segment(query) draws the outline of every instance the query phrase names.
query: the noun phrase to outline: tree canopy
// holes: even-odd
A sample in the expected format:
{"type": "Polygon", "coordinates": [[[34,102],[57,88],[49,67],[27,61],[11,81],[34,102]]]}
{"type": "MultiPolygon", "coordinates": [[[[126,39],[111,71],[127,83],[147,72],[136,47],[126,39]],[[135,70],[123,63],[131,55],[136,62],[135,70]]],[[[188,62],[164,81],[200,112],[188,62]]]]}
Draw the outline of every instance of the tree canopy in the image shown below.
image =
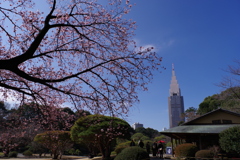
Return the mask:
{"type": "Polygon", "coordinates": [[[70,132],[68,131],[47,131],[36,135],[34,139],[34,141],[42,145],[50,150],[52,150],[51,151],[53,155],[53,159],[57,159],[60,154],[60,158],[61,160],[61,156],[65,150],[69,149],[73,144],[70,137],[70,132]]]}
{"type": "Polygon", "coordinates": [[[104,158],[109,157],[112,150],[113,150],[112,145],[116,143],[116,138],[125,138],[129,139],[130,138],[131,126],[125,121],[119,118],[107,116],[99,115],[90,115],[78,119],[75,123],[73,127],[71,129],[71,136],[72,138],[75,142],[84,143],[91,148],[88,149],[92,150],[96,146],[102,154],[104,158]]]}
{"type": "Polygon", "coordinates": [[[135,141],[144,140],[150,140],[150,137],[147,136],[142,133],[136,133],[132,135],[131,138],[132,139],[135,141]]]}
{"type": "Polygon", "coordinates": [[[240,113],[239,104],[240,106],[240,59],[236,59],[233,64],[229,65],[225,71],[230,74],[228,76],[224,76],[222,80],[218,85],[219,86],[223,88],[224,90],[219,96],[220,101],[221,99],[222,104],[221,104],[223,108],[240,113]]]}
{"type": "Polygon", "coordinates": [[[160,135],[160,134],[157,130],[147,127],[149,128],[140,127],[138,129],[137,127],[135,131],[138,133],[141,133],[148,137],[152,139],[153,138],[160,135]]]}
{"type": "Polygon", "coordinates": [[[7,157],[10,151],[17,148],[18,147],[23,144],[26,144],[32,135],[32,134],[37,133],[34,131],[39,128],[38,124],[33,126],[33,122],[26,121],[26,120],[22,114],[19,114],[17,109],[13,109],[9,110],[9,109],[4,102],[1,102],[2,105],[0,111],[0,145],[5,157],[7,157]]]}
{"type": "Polygon", "coordinates": [[[84,115],[84,111],[75,113],[72,115],[73,112],[69,109],[64,108],[60,109],[42,106],[38,104],[32,103],[22,105],[13,109],[8,108],[6,103],[2,102],[0,105],[2,104],[0,111],[0,145],[6,157],[10,151],[15,150],[20,147],[30,145],[36,135],[37,134],[43,132],[47,130],[60,130],[65,131],[70,129],[73,125],[76,119],[84,115]],[[56,114],[51,114],[51,112],[48,114],[41,112],[43,111],[42,107],[44,107],[46,110],[51,109],[56,114]]]}
{"type": "Polygon", "coordinates": [[[240,74],[240,60],[238,59],[234,61],[234,64],[228,66],[226,70],[225,71],[231,75],[229,76],[225,76],[222,81],[218,84],[217,85],[222,88],[224,89],[221,93],[206,97],[202,103],[199,106],[197,113],[200,114],[204,114],[220,107],[228,110],[240,113],[240,107],[239,109],[240,101],[240,78],[239,80],[240,74]]]}
{"type": "Polygon", "coordinates": [[[3,94],[4,98],[13,97],[19,101],[25,103],[34,101],[42,105],[53,107],[67,102],[79,109],[87,108],[95,113],[124,114],[128,112],[128,108],[134,103],[138,101],[137,93],[138,89],[146,90],[146,85],[152,80],[152,71],[160,66],[162,58],[152,51],[153,48],[137,47],[133,40],[135,25],[134,21],[122,18],[130,11],[132,6],[128,0],[124,2],[120,0],[108,0],[108,3],[94,0],[52,0],[40,1],[44,7],[40,7],[39,0],[2,0],[0,10],[0,70],[1,74],[0,85],[0,90],[3,94]]]}
{"type": "Polygon", "coordinates": [[[221,107],[232,111],[240,113],[240,107],[239,109],[240,103],[240,87],[233,87],[229,88],[225,90],[219,94],[218,99],[219,99],[221,103],[221,107]]]}
{"type": "Polygon", "coordinates": [[[201,102],[197,111],[197,113],[201,115],[216,109],[220,107],[225,109],[240,113],[240,107],[239,109],[240,101],[240,87],[232,87],[234,88],[229,88],[223,91],[219,94],[215,94],[211,96],[206,97],[202,103],[201,102]]]}
{"type": "Polygon", "coordinates": [[[216,93],[215,95],[206,97],[203,102],[200,103],[199,106],[197,113],[201,115],[209,112],[218,108],[218,106],[219,108],[221,104],[219,98],[218,100],[216,93]]]}
{"type": "Polygon", "coordinates": [[[190,121],[200,116],[199,115],[198,112],[197,114],[198,109],[193,107],[190,107],[186,110],[185,111],[183,115],[185,118],[186,123],[188,121],[190,121]]]}

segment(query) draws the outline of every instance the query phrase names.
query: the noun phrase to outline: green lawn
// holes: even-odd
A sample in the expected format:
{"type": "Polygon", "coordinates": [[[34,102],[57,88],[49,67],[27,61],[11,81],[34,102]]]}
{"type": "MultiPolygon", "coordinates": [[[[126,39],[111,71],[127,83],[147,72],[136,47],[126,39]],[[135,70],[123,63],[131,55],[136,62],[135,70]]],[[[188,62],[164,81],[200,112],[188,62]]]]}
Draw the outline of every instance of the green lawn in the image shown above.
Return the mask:
{"type": "Polygon", "coordinates": [[[4,153],[2,152],[0,152],[0,157],[3,157],[4,155],[4,153]]]}

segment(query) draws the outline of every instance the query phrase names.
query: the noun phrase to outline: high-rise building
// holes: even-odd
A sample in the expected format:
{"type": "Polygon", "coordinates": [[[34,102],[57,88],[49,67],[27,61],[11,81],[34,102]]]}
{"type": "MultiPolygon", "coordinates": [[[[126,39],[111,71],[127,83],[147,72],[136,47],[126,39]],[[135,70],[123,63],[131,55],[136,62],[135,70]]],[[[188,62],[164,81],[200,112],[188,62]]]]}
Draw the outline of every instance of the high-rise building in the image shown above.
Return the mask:
{"type": "Polygon", "coordinates": [[[143,124],[138,123],[134,123],[132,126],[132,127],[134,130],[140,127],[143,127],[143,124]]]}
{"type": "Polygon", "coordinates": [[[171,128],[177,126],[178,126],[179,122],[183,121],[184,122],[185,120],[182,115],[184,112],[184,105],[183,96],[181,96],[181,91],[179,87],[179,85],[176,78],[174,67],[173,63],[172,66],[172,76],[169,93],[170,93],[170,97],[169,95],[168,100],[169,120],[169,127],[171,128]]]}

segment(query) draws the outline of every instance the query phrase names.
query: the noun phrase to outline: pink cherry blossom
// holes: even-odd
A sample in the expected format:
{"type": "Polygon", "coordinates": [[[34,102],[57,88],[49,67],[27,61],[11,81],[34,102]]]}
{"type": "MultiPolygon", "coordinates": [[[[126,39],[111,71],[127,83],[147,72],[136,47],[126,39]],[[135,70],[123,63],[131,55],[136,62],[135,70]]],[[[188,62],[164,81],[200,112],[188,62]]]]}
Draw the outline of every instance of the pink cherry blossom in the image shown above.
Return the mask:
{"type": "MultiPolygon", "coordinates": [[[[147,85],[151,82],[152,76],[152,71],[158,69],[162,59],[158,54],[153,52],[153,48],[143,48],[138,49],[133,39],[136,26],[134,21],[125,19],[123,15],[129,13],[132,5],[129,0],[123,2],[120,0],[109,0],[107,7],[96,0],[47,0],[49,8],[42,8],[34,4],[39,0],[4,0],[0,2],[4,4],[0,6],[0,91],[5,99],[12,98],[16,99],[23,104],[34,102],[43,106],[49,106],[42,109],[42,114],[49,117],[42,122],[47,123],[54,119],[54,113],[55,109],[66,103],[78,110],[86,109],[98,114],[109,114],[116,116],[128,113],[130,107],[135,103],[139,102],[137,94],[139,90],[147,90],[147,85]]],[[[54,124],[48,127],[54,128],[54,124]]]]}

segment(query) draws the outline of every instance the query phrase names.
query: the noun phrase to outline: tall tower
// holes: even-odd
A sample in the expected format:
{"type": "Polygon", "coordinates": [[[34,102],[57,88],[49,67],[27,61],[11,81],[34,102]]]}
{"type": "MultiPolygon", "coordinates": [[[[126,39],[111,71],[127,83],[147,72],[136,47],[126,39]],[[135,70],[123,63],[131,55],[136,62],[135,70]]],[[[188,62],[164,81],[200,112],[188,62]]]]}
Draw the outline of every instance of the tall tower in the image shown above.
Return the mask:
{"type": "Polygon", "coordinates": [[[169,93],[170,93],[170,96],[168,98],[168,102],[169,118],[169,122],[170,128],[177,126],[180,121],[185,121],[182,115],[184,112],[184,105],[183,96],[181,96],[181,92],[175,75],[174,65],[172,63],[172,76],[169,93]]]}

